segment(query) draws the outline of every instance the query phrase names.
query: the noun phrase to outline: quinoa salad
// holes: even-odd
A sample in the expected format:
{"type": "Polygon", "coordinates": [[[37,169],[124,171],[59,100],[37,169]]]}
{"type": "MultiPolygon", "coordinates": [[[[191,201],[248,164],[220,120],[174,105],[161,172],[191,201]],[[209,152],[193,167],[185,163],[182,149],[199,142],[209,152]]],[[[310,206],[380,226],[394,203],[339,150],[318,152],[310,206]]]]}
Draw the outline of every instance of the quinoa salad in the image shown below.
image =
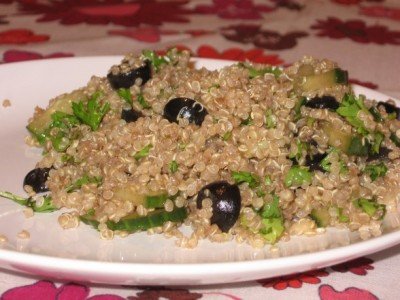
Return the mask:
{"type": "Polygon", "coordinates": [[[7,191],[0,191],[0,195],[27,207],[32,214],[63,209],[57,220],[63,229],[93,226],[103,240],[143,231],[174,237],[178,246],[194,249],[202,239],[220,242],[234,240],[257,247],[289,240],[291,236],[322,234],[329,226],[358,232],[362,240],[381,235],[388,215],[397,215],[400,193],[400,110],[394,101],[380,102],[355,94],[348,80],[348,72],[330,60],[305,57],[286,68],[241,62],[216,70],[196,68],[188,52],[172,49],[163,55],[150,50],[126,55],[119,65],[112,66],[105,77],[93,76],[86,86],[52,99],[46,109],[37,108],[26,126],[30,134],[25,141],[31,146],[43,148],[43,155],[35,168],[26,175],[22,183],[28,197],[17,196],[7,191]],[[182,231],[183,224],[192,228],[189,234],[182,231]]]}

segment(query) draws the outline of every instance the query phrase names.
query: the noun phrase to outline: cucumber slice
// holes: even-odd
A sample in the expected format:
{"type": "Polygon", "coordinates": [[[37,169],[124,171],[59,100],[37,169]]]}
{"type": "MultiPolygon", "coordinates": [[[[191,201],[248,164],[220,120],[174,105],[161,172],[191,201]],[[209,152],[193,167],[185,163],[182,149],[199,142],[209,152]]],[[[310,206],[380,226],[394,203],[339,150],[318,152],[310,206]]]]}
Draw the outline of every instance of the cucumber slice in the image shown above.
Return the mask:
{"type": "Polygon", "coordinates": [[[321,208],[317,209],[313,209],[311,212],[310,216],[315,222],[318,228],[319,227],[325,227],[329,226],[331,218],[331,217],[327,208],[321,208]]]}
{"type": "Polygon", "coordinates": [[[68,114],[72,114],[72,102],[77,102],[87,98],[84,93],[83,89],[79,89],[67,94],[60,95],[59,97],[55,98],[54,102],[44,111],[35,116],[31,122],[27,126],[28,131],[32,133],[38,140],[40,143],[44,142],[44,139],[41,137],[52,121],[51,115],[57,111],[63,112],[68,114]]]}
{"type": "Polygon", "coordinates": [[[348,85],[348,75],[347,71],[342,70],[338,68],[336,68],[329,71],[319,74],[304,76],[300,77],[296,84],[296,89],[300,92],[309,92],[317,90],[322,90],[333,86],[337,84],[341,84],[348,85]]]}
{"type": "Polygon", "coordinates": [[[187,212],[185,208],[177,208],[170,212],[163,210],[156,211],[146,216],[140,217],[136,215],[126,217],[117,222],[108,221],[107,224],[108,228],[112,230],[122,230],[130,232],[143,231],[152,228],[161,226],[168,221],[175,222],[182,222],[187,216],[187,212]]]}
{"type": "Polygon", "coordinates": [[[327,134],[328,138],[328,143],[329,145],[338,149],[344,152],[349,155],[362,156],[368,156],[370,152],[371,148],[371,144],[360,136],[344,132],[336,128],[329,122],[324,122],[322,126],[323,130],[327,134]]]}
{"type": "MultiPolygon", "coordinates": [[[[157,210],[148,214],[147,216],[139,216],[135,213],[134,213],[123,218],[118,222],[108,221],[106,223],[108,228],[114,231],[116,230],[127,231],[131,233],[139,231],[143,231],[152,228],[161,226],[168,221],[173,222],[183,222],[187,216],[187,212],[186,208],[182,207],[183,208],[176,208],[172,211],[168,212],[164,210],[157,210]]],[[[89,215],[80,216],[80,220],[86,224],[92,226],[97,229],[99,224],[99,222],[93,219],[93,217],[89,215]]]]}

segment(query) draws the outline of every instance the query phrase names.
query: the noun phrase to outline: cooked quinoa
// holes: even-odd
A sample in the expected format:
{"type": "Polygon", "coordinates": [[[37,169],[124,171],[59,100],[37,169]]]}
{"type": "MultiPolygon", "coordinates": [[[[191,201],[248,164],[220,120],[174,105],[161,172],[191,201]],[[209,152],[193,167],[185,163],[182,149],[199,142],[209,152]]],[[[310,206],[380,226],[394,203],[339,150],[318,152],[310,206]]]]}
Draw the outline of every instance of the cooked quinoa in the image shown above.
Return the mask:
{"type": "Polygon", "coordinates": [[[141,230],[176,237],[178,246],[194,248],[201,239],[222,242],[234,239],[258,247],[288,239],[293,235],[316,235],[331,226],[358,231],[363,239],[382,234],[382,223],[386,215],[397,213],[397,203],[400,193],[400,130],[399,111],[394,102],[387,105],[354,94],[347,80],[347,73],[330,60],[305,57],[286,69],[240,62],[214,71],[194,67],[188,52],[172,49],[164,57],[148,50],[139,55],[128,54],[119,66],[112,66],[106,77],[93,76],[85,87],[53,99],[46,110],[37,109],[28,126],[32,134],[29,143],[45,150],[36,170],[48,170],[43,191],[49,189],[50,197],[41,198],[42,202],[50,199],[52,208],[67,208],[71,210],[57,218],[63,228],[76,228],[81,221],[94,226],[103,238],[108,239],[141,230]],[[186,237],[180,230],[182,224],[190,225],[194,232],[186,237]],[[148,217],[158,215],[163,220],[152,223],[148,217]],[[130,226],[139,219],[146,224],[130,226]]]}

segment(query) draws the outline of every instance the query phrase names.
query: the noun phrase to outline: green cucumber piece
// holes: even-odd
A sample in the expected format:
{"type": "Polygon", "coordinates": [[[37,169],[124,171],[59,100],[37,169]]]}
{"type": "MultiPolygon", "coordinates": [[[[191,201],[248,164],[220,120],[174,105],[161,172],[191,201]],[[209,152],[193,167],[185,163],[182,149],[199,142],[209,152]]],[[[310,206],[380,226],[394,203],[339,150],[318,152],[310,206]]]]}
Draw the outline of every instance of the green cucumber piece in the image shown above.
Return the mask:
{"type": "Polygon", "coordinates": [[[108,221],[107,223],[107,227],[112,230],[121,230],[131,232],[141,231],[149,229],[155,227],[161,226],[168,221],[175,222],[181,222],[185,220],[187,216],[187,212],[185,208],[176,208],[170,212],[163,210],[156,211],[146,216],[138,217],[135,215],[131,217],[130,216],[123,218],[118,222],[108,221]]]}
{"type": "Polygon", "coordinates": [[[77,102],[83,99],[87,99],[82,89],[79,89],[67,94],[65,94],[58,96],[47,109],[34,117],[33,119],[27,126],[28,131],[32,133],[32,135],[36,137],[39,142],[44,142],[43,134],[48,127],[53,121],[51,116],[56,112],[62,112],[68,114],[72,114],[72,103],[77,102]]]}
{"type": "MultiPolygon", "coordinates": [[[[151,212],[146,216],[139,216],[135,213],[122,218],[119,222],[107,221],[107,227],[114,231],[116,230],[127,231],[131,233],[139,231],[143,231],[152,228],[161,226],[168,221],[173,222],[183,222],[187,216],[187,212],[186,208],[182,207],[183,208],[176,208],[172,211],[168,212],[164,210],[158,210],[151,212]]],[[[98,228],[99,222],[94,219],[92,215],[87,214],[80,217],[80,219],[84,224],[90,225],[96,229],[98,228]]]]}
{"type": "Polygon", "coordinates": [[[168,194],[160,194],[162,195],[158,195],[146,196],[145,202],[144,204],[146,208],[163,208],[166,201],[168,198],[168,194]]]}
{"type": "Polygon", "coordinates": [[[333,86],[337,84],[341,84],[348,85],[348,72],[343,70],[339,68],[336,68],[329,71],[319,74],[315,74],[302,77],[298,83],[297,88],[302,92],[308,92],[318,90],[322,90],[333,86]]]}
{"type": "Polygon", "coordinates": [[[310,216],[315,222],[318,228],[319,227],[325,227],[329,226],[331,218],[331,217],[327,208],[322,208],[316,209],[314,208],[311,212],[310,216]]]}

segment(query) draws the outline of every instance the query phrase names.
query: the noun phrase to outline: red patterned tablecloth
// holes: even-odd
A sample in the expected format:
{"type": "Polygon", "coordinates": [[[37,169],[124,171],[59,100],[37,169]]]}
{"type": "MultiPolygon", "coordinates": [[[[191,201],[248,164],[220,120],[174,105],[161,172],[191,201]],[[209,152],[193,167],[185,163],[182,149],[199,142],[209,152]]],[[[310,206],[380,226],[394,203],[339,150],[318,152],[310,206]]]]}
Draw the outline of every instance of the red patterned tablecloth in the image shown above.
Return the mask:
{"type": "MultiPolygon", "coordinates": [[[[400,62],[400,0],[241,0],[60,0],[56,1],[32,0],[0,0],[0,63],[6,63],[27,60],[74,56],[119,55],[148,48],[162,50],[175,46],[189,49],[195,56],[236,60],[248,60],[276,65],[290,64],[305,54],[330,58],[349,71],[352,82],[376,89],[391,96],[400,98],[399,70],[400,62]]],[[[119,299],[366,299],[398,299],[400,290],[398,279],[400,272],[400,246],[340,265],[302,274],[237,284],[197,287],[135,287],[105,286],[51,281],[47,279],[23,276],[5,271],[0,272],[0,293],[3,299],[100,299],[104,300],[119,299]]]]}

